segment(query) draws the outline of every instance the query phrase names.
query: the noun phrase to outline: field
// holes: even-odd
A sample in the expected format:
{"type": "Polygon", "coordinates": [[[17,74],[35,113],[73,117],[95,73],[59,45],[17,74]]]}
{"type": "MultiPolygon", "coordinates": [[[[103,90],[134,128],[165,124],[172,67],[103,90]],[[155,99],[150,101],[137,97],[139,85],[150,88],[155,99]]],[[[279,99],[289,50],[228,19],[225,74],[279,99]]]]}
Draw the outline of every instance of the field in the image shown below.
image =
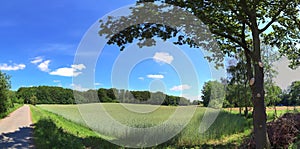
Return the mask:
{"type": "MultiPolygon", "coordinates": [[[[165,106],[139,105],[108,103],[103,104],[64,105],[44,105],[32,106],[33,118],[38,122],[42,117],[50,118],[56,125],[58,129],[62,129],[64,133],[68,133],[74,137],[70,140],[83,140],[82,146],[96,146],[100,144],[111,147],[119,148],[116,144],[125,147],[146,147],[155,144],[158,148],[165,147],[171,148],[186,147],[198,147],[203,148],[210,147],[231,148],[239,146],[244,138],[250,134],[252,127],[252,120],[236,114],[239,111],[232,111],[232,114],[226,110],[221,110],[213,124],[204,132],[198,131],[206,127],[198,127],[202,124],[206,125],[210,122],[203,123],[203,118],[207,109],[203,107],[189,106],[185,107],[165,106]],[[159,129],[149,129],[152,131],[145,131],[145,129],[142,132],[138,129],[132,129],[132,127],[137,128],[157,128],[159,129]],[[175,137],[163,138],[167,134],[175,134],[175,137]],[[188,119],[189,112],[193,112],[195,110],[189,122],[188,119]],[[118,123],[112,123],[111,119],[115,120],[118,123]],[[181,131],[180,130],[186,123],[186,127],[181,131]],[[108,118],[105,113],[109,114],[108,118]]],[[[273,119],[273,111],[271,108],[267,110],[269,121],[273,119]]],[[[288,110],[278,108],[278,115],[288,112],[288,110]]],[[[208,117],[213,117],[214,110],[209,109],[208,117]]]]}
{"type": "MultiPolygon", "coordinates": [[[[63,117],[80,125],[94,129],[99,134],[108,138],[112,138],[113,142],[124,146],[135,146],[142,147],[149,146],[144,142],[147,140],[153,140],[157,142],[150,142],[158,144],[162,143],[167,146],[198,146],[217,143],[220,144],[229,144],[233,142],[239,142],[242,138],[244,136],[250,133],[251,121],[248,120],[236,114],[231,114],[225,111],[221,111],[212,125],[203,133],[199,132],[199,129],[206,127],[199,128],[206,109],[203,107],[190,106],[186,107],[164,106],[160,106],[158,107],[150,105],[133,105],[127,104],[125,107],[120,104],[114,104],[108,103],[105,104],[70,105],[39,105],[38,108],[52,112],[62,116],[63,117]],[[145,134],[136,129],[130,129],[131,127],[138,128],[153,128],[159,125],[158,129],[153,129],[145,134]],[[118,125],[114,123],[109,123],[107,117],[102,114],[106,112],[121,125],[118,125]],[[177,135],[172,138],[157,138],[157,136],[163,136],[167,134],[173,134],[173,133],[177,135]],[[189,122],[188,119],[188,112],[193,112],[195,110],[189,122]],[[182,132],[180,128],[186,124],[186,126],[182,132]],[[160,142],[161,139],[166,139],[166,142],[160,142]],[[123,127],[125,129],[119,129],[124,125],[130,127],[123,127]],[[145,111],[149,113],[141,113],[141,110],[145,111]],[[238,133],[241,137],[235,137],[238,133]],[[136,144],[127,144],[130,143],[134,142],[136,144]],[[131,111],[127,109],[135,110],[131,111]]],[[[213,111],[211,111],[207,117],[213,116],[213,111]]],[[[204,123],[203,121],[202,126],[208,125],[210,122],[204,123]]]]}

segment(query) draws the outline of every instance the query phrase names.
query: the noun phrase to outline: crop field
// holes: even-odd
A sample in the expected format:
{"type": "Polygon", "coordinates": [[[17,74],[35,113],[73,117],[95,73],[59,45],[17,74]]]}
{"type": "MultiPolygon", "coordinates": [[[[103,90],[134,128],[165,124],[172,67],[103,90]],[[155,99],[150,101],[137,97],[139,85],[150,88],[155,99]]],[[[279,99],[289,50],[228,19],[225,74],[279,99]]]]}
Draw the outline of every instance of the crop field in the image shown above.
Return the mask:
{"type": "MultiPolygon", "coordinates": [[[[203,127],[199,128],[200,124],[205,125],[210,123],[201,121],[207,109],[203,107],[189,106],[184,107],[168,106],[140,105],[129,104],[107,103],[100,104],[68,105],[38,105],[39,108],[58,114],[71,121],[90,128],[94,130],[99,134],[118,140],[125,139],[130,142],[134,139],[140,143],[142,143],[146,140],[153,140],[160,143],[155,134],[163,134],[174,133],[177,135],[170,140],[172,145],[181,146],[193,146],[210,143],[216,141],[232,139],[242,139],[239,137],[229,137],[238,134],[248,134],[251,127],[251,122],[243,117],[236,114],[231,114],[225,111],[220,111],[217,118],[207,130],[198,131],[203,127]],[[140,132],[138,130],[129,128],[152,128],[158,126],[158,131],[152,131],[146,135],[141,133],[137,138],[140,132]],[[112,123],[111,119],[115,120],[118,123],[112,123]],[[195,112],[192,114],[189,112],[195,112]]],[[[210,117],[210,112],[206,117],[210,117]]]]}

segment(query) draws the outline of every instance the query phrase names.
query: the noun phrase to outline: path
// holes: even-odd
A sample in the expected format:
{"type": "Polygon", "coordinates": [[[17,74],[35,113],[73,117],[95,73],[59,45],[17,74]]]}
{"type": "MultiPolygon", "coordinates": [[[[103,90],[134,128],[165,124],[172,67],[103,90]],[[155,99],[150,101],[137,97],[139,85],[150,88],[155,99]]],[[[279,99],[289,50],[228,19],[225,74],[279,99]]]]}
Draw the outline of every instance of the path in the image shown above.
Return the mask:
{"type": "Polygon", "coordinates": [[[31,117],[30,108],[28,105],[25,105],[13,112],[8,116],[5,118],[0,120],[0,148],[8,149],[15,148],[22,149],[33,148],[32,134],[33,132],[31,117]]]}

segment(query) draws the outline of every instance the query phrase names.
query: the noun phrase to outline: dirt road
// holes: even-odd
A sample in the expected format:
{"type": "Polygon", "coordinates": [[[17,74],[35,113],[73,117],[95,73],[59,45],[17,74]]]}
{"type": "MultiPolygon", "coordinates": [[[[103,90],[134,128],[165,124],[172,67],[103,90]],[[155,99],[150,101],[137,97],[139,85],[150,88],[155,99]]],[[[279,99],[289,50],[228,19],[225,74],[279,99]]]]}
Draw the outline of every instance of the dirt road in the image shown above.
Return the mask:
{"type": "Polygon", "coordinates": [[[25,105],[15,111],[5,118],[0,120],[0,148],[10,148],[34,148],[33,146],[32,135],[33,131],[31,117],[30,111],[30,107],[27,105],[25,105]]]}

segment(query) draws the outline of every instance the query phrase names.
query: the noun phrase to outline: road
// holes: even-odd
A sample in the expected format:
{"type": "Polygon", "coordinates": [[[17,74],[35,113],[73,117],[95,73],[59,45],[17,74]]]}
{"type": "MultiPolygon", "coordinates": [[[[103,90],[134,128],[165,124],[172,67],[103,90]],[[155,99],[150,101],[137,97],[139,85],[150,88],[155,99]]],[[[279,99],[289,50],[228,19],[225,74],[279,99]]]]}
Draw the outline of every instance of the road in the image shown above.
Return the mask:
{"type": "Polygon", "coordinates": [[[15,111],[5,118],[0,120],[0,148],[8,149],[12,149],[16,148],[19,149],[23,149],[34,148],[33,145],[33,137],[32,139],[33,132],[30,108],[28,105],[24,105],[15,111]]]}

